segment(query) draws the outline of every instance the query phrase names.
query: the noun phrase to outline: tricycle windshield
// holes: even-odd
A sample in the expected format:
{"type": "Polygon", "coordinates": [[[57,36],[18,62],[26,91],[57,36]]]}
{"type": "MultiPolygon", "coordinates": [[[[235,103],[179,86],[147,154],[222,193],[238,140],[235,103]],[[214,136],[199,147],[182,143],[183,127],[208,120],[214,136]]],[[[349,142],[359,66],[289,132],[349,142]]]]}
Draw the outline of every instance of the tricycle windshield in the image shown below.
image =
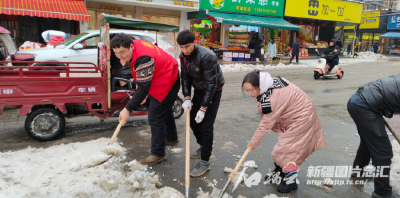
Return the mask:
{"type": "Polygon", "coordinates": [[[89,34],[87,33],[84,33],[80,34],[63,42],[59,44],[55,45],[57,46],[61,46],[60,45],[66,46],[85,36],[89,34]]]}
{"type": "Polygon", "coordinates": [[[12,55],[12,54],[16,53],[17,49],[16,50],[16,46],[13,41],[9,34],[0,34],[0,40],[2,43],[0,44],[2,47],[6,47],[6,48],[8,52],[8,53],[12,55]]]}

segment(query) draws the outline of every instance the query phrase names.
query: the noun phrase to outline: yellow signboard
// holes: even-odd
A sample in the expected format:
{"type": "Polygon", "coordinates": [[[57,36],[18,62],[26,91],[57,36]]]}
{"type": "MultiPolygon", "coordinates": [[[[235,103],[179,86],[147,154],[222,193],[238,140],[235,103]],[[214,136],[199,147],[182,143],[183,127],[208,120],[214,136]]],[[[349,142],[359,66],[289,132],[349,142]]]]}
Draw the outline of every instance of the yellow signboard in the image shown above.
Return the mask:
{"type": "Polygon", "coordinates": [[[379,28],[380,18],[381,11],[372,11],[368,12],[364,12],[362,15],[360,29],[377,29],[379,28]]]}
{"type": "Polygon", "coordinates": [[[343,22],[360,23],[361,19],[363,4],[345,1],[335,0],[286,0],[285,16],[294,17],[315,19],[322,20],[343,22]]]}

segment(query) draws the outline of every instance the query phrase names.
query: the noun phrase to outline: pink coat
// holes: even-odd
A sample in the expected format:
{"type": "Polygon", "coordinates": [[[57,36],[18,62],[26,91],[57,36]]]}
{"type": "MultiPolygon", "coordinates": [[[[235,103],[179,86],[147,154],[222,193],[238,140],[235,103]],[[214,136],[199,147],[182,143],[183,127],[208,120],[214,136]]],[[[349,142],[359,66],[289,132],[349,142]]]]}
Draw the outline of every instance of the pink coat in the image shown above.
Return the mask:
{"type": "Polygon", "coordinates": [[[270,129],[275,132],[278,138],[278,143],[275,145],[271,154],[276,164],[281,167],[285,166],[290,162],[294,162],[298,165],[301,165],[305,159],[315,151],[327,145],[326,143],[321,125],[314,105],[311,99],[297,86],[284,79],[285,81],[289,83],[289,86],[282,88],[275,88],[270,96],[272,112],[271,113],[262,115],[261,103],[258,104],[258,110],[262,118],[260,125],[253,136],[249,144],[253,147],[258,147],[261,141],[270,129]]]}

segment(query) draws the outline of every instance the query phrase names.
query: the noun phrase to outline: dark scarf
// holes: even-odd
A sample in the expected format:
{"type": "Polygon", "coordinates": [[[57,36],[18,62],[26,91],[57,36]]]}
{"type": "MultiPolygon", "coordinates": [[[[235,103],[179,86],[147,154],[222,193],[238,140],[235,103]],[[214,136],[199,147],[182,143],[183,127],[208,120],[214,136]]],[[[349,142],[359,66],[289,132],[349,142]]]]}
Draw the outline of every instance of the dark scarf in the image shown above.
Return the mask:
{"type": "Polygon", "coordinates": [[[264,114],[268,114],[272,112],[270,100],[269,96],[273,93],[274,88],[282,88],[287,86],[290,85],[279,77],[273,79],[273,83],[272,88],[270,88],[265,92],[261,94],[261,95],[257,97],[257,101],[261,102],[262,112],[264,114]]]}

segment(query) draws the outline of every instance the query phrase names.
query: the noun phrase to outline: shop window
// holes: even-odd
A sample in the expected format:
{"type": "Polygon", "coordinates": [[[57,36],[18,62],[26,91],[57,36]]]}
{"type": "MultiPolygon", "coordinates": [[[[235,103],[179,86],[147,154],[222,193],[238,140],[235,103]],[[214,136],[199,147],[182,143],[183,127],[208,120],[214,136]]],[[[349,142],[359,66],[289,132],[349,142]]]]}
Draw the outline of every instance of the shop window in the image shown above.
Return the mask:
{"type": "Polygon", "coordinates": [[[87,30],[95,30],[96,28],[96,11],[90,10],[88,10],[88,11],[90,15],[90,23],[87,24],[87,30]]]}
{"type": "Polygon", "coordinates": [[[88,30],[95,30],[99,30],[100,29],[99,22],[100,18],[103,13],[106,14],[122,17],[133,18],[134,16],[134,14],[129,13],[115,12],[99,11],[95,11],[89,10],[89,12],[91,16],[91,21],[90,25],[91,25],[90,29],[89,28],[89,23],[88,26],[88,30]],[[97,28],[94,28],[95,27],[97,28]]]}
{"type": "Polygon", "coordinates": [[[127,18],[134,18],[134,16],[135,15],[131,14],[126,13],[125,16],[127,18]]]}
{"type": "Polygon", "coordinates": [[[179,25],[179,18],[171,17],[165,17],[155,16],[147,15],[143,15],[142,18],[142,20],[151,22],[158,23],[174,25],[179,25]]]}

